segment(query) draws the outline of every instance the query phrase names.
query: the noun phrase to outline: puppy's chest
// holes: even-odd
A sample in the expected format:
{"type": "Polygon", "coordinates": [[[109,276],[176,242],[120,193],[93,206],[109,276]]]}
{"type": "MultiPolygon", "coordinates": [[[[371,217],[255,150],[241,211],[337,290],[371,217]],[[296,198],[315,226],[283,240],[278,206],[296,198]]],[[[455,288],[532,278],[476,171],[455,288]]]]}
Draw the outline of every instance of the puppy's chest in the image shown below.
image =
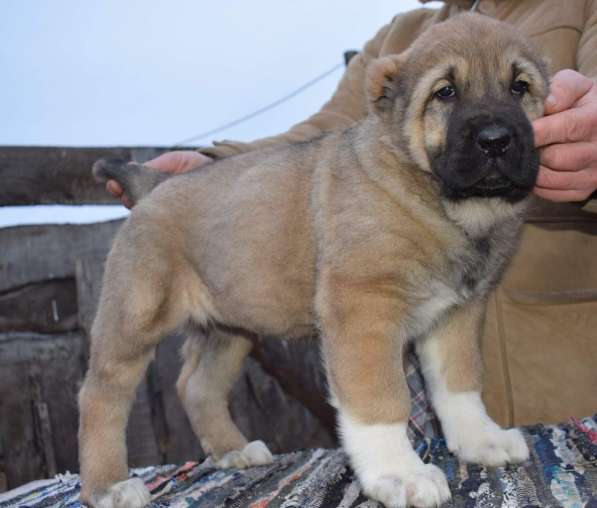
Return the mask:
{"type": "Polygon", "coordinates": [[[470,239],[468,246],[449,260],[449,277],[452,285],[465,300],[472,297],[485,295],[493,287],[505,261],[500,249],[496,248],[488,235],[470,239]]]}
{"type": "Polygon", "coordinates": [[[421,332],[444,315],[450,308],[463,304],[472,299],[485,296],[493,287],[499,278],[505,262],[505,258],[493,244],[489,236],[470,240],[465,248],[449,253],[446,262],[446,267],[442,272],[431,274],[425,286],[424,296],[419,299],[415,308],[415,318],[416,328],[421,332]]]}

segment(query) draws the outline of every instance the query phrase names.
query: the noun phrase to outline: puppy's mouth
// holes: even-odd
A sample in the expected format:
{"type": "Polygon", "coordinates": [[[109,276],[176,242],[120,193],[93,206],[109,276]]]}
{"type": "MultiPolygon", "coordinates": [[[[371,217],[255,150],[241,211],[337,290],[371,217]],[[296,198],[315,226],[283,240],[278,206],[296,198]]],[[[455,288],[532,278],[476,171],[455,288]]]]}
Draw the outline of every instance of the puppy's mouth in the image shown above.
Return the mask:
{"type": "Polygon", "coordinates": [[[468,175],[464,178],[454,178],[454,173],[449,171],[436,171],[435,175],[439,182],[442,194],[449,199],[457,200],[475,197],[488,198],[501,198],[507,201],[514,202],[524,198],[531,192],[535,178],[520,178],[515,169],[508,167],[504,161],[488,160],[483,166],[475,171],[462,171],[461,174],[468,175]],[[514,179],[507,175],[514,174],[514,179]]]}
{"type": "Polygon", "coordinates": [[[477,182],[473,187],[480,190],[493,191],[497,192],[501,190],[505,190],[509,189],[515,185],[510,179],[502,175],[496,174],[490,174],[477,182]]]}
{"type": "Polygon", "coordinates": [[[433,172],[439,181],[442,194],[449,199],[457,200],[475,197],[488,198],[501,198],[512,203],[528,196],[534,186],[539,166],[537,153],[531,148],[519,147],[502,157],[486,157],[477,153],[470,154],[466,151],[450,155],[444,158],[438,158],[432,166],[433,172]]]}
{"type": "Polygon", "coordinates": [[[509,178],[497,172],[493,172],[482,178],[472,186],[461,190],[465,197],[500,197],[509,200],[514,200],[523,198],[531,191],[531,187],[527,186],[522,186],[516,183],[509,178]]]}
{"type": "Polygon", "coordinates": [[[455,187],[448,185],[444,182],[440,182],[444,196],[453,200],[458,200],[476,197],[487,198],[502,198],[508,201],[514,202],[524,198],[530,193],[532,187],[516,185],[512,180],[502,176],[498,177],[489,176],[482,179],[473,185],[463,188],[455,187]]]}

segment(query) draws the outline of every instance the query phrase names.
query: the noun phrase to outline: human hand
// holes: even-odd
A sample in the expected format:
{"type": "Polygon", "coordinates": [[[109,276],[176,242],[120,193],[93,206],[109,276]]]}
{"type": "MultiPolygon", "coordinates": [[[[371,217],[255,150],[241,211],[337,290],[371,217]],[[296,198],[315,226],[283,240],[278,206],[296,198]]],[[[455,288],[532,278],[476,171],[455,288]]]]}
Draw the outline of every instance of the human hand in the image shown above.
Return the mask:
{"type": "Polygon", "coordinates": [[[540,149],[540,169],[534,193],[543,198],[557,202],[582,201],[589,197],[597,188],[597,83],[575,71],[567,69],[558,72],[551,81],[550,94],[545,103],[545,117],[534,121],[535,145],[540,149]]]}
{"type": "MultiPolygon", "coordinates": [[[[196,151],[184,150],[179,150],[165,153],[151,160],[144,163],[144,165],[161,172],[176,174],[183,173],[195,168],[202,166],[212,161],[212,159],[196,151]]],[[[114,180],[108,180],[106,183],[106,190],[115,197],[119,198],[125,207],[132,208],[134,204],[123,192],[123,190],[119,183],[114,180]]]]}

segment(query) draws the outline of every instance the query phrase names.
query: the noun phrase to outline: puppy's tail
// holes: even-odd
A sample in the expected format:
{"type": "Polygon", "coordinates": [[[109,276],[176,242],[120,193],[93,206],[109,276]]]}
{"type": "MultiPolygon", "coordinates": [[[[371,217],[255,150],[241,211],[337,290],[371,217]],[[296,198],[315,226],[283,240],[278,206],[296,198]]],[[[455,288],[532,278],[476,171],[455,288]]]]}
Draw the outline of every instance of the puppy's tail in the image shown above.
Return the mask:
{"type": "Polygon", "coordinates": [[[158,185],[172,175],[154,170],[141,164],[133,162],[126,162],[119,159],[104,158],[95,162],[92,168],[92,172],[95,179],[100,182],[104,183],[109,180],[114,180],[119,183],[123,190],[125,196],[134,204],[138,203],[142,198],[148,194],[158,185]]]}

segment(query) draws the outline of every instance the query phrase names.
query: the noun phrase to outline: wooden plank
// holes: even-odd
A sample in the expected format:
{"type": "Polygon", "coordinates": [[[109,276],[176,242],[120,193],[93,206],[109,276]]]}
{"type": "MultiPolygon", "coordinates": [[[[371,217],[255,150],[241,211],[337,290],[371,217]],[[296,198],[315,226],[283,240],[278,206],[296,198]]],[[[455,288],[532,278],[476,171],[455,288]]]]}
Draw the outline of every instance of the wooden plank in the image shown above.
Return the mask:
{"type": "Polygon", "coordinates": [[[132,406],[127,426],[126,437],[128,457],[128,463],[130,467],[143,467],[163,463],[161,454],[159,449],[152,423],[152,402],[146,380],[144,380],[138,388],[136,396],[132,406]]]}
{"type": "Polygon", "coordinates": [[[83,374],[85,341],[81,333],[59,334],[9,333],[0,335],[0,429],[4,458],[4,469],[9,489],[26,482],[46,477],[56,471],[78,471],[77,448],[77,435],[78,421],[77,394],[83,374]]]}
{"type": "Polygon", "coordinates": [[[335,434],[335,411],[329,403],[327,395],[327,383],[320,353],[319,337],[315,336],[296,339],[283,339],[271,337],[258,337],[258,346],[254,348],[252,354],[259,362],[264,370],[278,382],[289,395],[299,401],[317,418],[330,434],[335,434]]]}
{"type": "Polygon", "coordinates": [[[97,251],[80,256],[76,261],[76,280],[78,311],[78,321],[80,326],[89,334],[91,330],[92,323],[97,309],[106,256],[106,252],[97,251]]]}
{"type": "Polygon", "coordinates": [[[327,448],[336,446],[332,434],[313,413],[298,400],[285,391],[277,379],[269,375],[256,360],[249,357],[245,363],[242,375],[232,391],[230,401],[230,411],[240,430],[251,440],[262,439],[273,453],[284,453],[304,448],[327,448]]]}
{"type": "Polygon", "coordinates": [[[157,349],[154,364],[150,367],[151,371],[150,385],[153,393],[152,398],[154,402],[161,409],[157,412],[158,438],[166,463],[183,463],[188,460],[201,460],[205,455],[194,434],[178,396],[175,386],[181,367],[181,363],[179,351],[185,339],[184,334],[174,334],[162,340],[157,349]]]}
{"type": "MultiPolygon", "coordinates": [[[[68,470],[75,473],[78,469],[78,450],[77,443],[78,419],[77,394],[84,375],[86,360],[86,339],[82,333],[45,335],[24,332],[0,334],[0,436],[2,436],[4,468],[9,489],[26,482],[50,476],[68,470]]],[[[147,383],[143,382],[139,388],[132,409],[127,430],[127,444],[129,452],[129,464],[133,467],[162,463],[152,425],[152,409],[147,383]]]]}
{"type": "Polygon", "coordinates": [[[0,147],[0,206],[13,205],[48,204],[83,204],[116,203],[117,201],[106,193],[103,186],[92,179],[91,166],[97,159],[107,157],[143,162],[168,150],[164,147],[126,147],[92,148],[40,147],[23,146],[25,147],[0,147]]]}
{"type": "Polygon", "coordinates": [[[72,331],[78,328],[76,288],[74,278],[67,278],[31,284],[0,294],[0,332],[19,331],[26,331],[42,333],[62,333],[72,331]]]}
{"type": "Polygon", "coordinates": [[[76,270],[76,260],[89,255],[95,255],[99,252],[107,252],[114,236],[122,221],[111,221],[103,223],[84,225],[61,225],[23,226],[0,229],[0,243],[2,251],[0,257],[0,292],[42,281],[70,278],[74,278],[76,270]]]}
{"type": "Polygon", "coordinates": [[[49,408],[43,397],[39,376],[32,377],[33,397],[33,408],[36,431],[40,443],[40,447],[46,474],[49,478],[54,476],[58,473],[56,462],[52,426],[49,414],[49,408]]]}

